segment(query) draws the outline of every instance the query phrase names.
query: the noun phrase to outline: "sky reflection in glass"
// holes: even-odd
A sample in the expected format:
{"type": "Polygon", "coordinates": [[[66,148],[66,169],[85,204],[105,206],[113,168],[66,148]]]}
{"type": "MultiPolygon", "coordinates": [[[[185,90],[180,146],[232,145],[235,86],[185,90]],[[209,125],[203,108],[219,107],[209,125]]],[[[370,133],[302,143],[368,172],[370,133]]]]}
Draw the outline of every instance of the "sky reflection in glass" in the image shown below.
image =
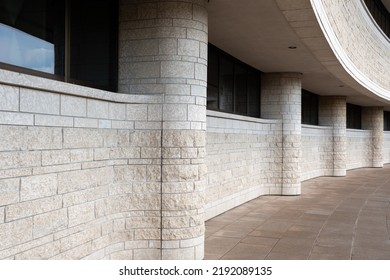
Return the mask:
{"type": "Polygon", "coordinates": [[[54,44],[50,43],[46,41],[14,28],[0,23],[0,61],[5,63],[27,68],[43,72],[54,74],[54,66],[55,62],[54,51],[54,44]]]}

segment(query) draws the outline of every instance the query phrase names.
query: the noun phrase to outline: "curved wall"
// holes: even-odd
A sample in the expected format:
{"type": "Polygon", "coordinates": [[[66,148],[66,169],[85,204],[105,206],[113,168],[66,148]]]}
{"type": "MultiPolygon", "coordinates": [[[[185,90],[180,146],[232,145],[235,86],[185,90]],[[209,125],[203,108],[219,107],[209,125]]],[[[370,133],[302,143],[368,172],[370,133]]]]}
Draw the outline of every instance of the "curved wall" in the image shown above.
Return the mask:
{"type": "Polygon", "coordinates": [[[206,220],[224,212],[261,195],[280,194],[282,163],[282,138],[280,134],[281,126],[281,120],[266,120],[212,111],[207,111],[207,126],[206,163],[208,169],[205,208],[206,214],[206,220]]]}
{"type": "Polygon", "coordinates": [[[302,144],[301,179],[302,181],[317,177],[324,176],[333,176],[334,161],[333,156],[333,127],[326,127],[307,125],[302,125],[302,144]]]}
{"type": "MultiPolygon", "coordinates": [[[[159,128],[151,129],[149,120],[156,106],[153,102],[133,104],[129,102],[116,102],[115,99],[127,99],[119,94],[91,90],[82,87],[53,82],[52,91],[1,84],[0,91],[2,100],[0,110],[0,259],[79,259],[83,258],[140,259],[160,257],[160,182],[161,132],[159,128]],[[96,94],[103,98],[107,93],[114,97],[110,100],[99,100],[90,96],[96,94]],[[79,91],[79,96],[66,93],[79,91]]],[[[7,83],[25,84],[31,82],[38,85],[40,78],[2,71],[2,77],[8,77],[7,83]]],[[[46,80],[48,88],[52,82],[46,80]]]]}
{"type": "Polygon", "coordinates": [[[389,101],[390,99],[390,76],[387,69],[390,69],[390,41],[382,32],[373,19],[366,8],[362,0],[355,1],[311,0],[312,6],[320,25],[327,40],[336,56],[346,71],[360,84],[370,91],[363,93],[375,98],[379,97],[389,101]]]}
{"type": "Polygon", "coordinates": [[[135,1],[120,1],[119,86],[121,92],[137,94],[121,94],[92,89],[8,71],[0,69],[0,259],[202,259],[204,254],[204,194],[206,175],[205,154],[207,55],[207,13],[205,0],[177,1],[135,1]]]}

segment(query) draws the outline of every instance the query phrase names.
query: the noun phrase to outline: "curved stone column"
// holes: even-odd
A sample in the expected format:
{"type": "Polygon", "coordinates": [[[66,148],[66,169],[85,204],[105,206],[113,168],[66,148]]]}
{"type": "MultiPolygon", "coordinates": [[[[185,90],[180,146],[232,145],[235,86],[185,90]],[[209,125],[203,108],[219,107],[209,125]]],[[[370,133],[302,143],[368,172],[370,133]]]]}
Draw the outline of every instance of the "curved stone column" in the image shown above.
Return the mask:
{"type": "Polygon", "coordinates": [[[320,96],[319,103],[319,125],[324,126],[329,126],[333,127],[333,176],[346,176],[346,150],[347,146],[346,129],[346,97],[342,96],[320,96]]]}
{"type": "Polygon", "coordinates": [[[301,193],[300,167],[301,151],[301,78],[302,74],[298,73],[269,73],[262,76],[262,82],[261,110],[262,118],[277,119],[282,120],[281,153],[281,184],[280,195],[297,195],[301,193]]]}
{"type": "Polygon", "coordinates": [[[148,112],[133,112],[148,116],[143,129],[154,129],[158,126],[161,130],[161,212],[160,239],[161,259],[202,259],[204,255],[204,192],[206,170],[204,161],[205,149],[207,71],[208,17],[205,0],[174,1],[136,0],[122,0],[120,6],[119,61],[119,91],[123,93],[161,95],[161,103],[148,107],[148,112]]]}
{"type": "Polygon", "coordinates": [[[371,130],[372,132],[372,141],[371,145],[372,149],[372,167],[376,167],[380,168],[383,167],[384,140],[383,131],[384,122],[383,113],[383,107],[363,107],[362,114],[362,129],[371,130]]]}

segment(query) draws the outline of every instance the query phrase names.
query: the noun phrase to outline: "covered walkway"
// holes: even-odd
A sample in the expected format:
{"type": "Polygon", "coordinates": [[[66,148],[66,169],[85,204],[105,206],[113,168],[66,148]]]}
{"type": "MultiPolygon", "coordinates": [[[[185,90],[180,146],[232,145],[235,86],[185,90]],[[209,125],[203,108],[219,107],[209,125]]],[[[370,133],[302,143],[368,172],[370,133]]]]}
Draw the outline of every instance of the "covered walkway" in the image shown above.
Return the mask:
{"type": "Polygon", "coordinates": [[[270,196],[260,197],[220,215],[206,222],[205,259],[267,259],[271,260],[280,259],[320,259],[324,260],[331,259],[390,259],[390,165],[386,165],[383,169],[360,169],[349,171],[346,177],[322,177],[302,182],[302,196],[270,196]]]}

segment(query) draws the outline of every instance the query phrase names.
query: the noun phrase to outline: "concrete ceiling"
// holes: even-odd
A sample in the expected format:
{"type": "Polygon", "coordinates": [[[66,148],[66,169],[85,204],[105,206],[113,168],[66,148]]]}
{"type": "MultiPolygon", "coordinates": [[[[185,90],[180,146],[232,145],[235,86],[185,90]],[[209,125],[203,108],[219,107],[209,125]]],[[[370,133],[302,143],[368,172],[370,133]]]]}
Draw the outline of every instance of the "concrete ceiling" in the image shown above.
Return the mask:
{"type": "Polygon", "coordinates": [[[358,87],[352,87],[345,83],[345,73],[335,76],[323,65],[326,60],[330,65],[338,62],[323,35],[312,10],[310,0],[210,0],[208,4],[209,18],[209,41],[226,52],[236,57],[246,63],[264,72],[299,72],[303,74],[302,84],[303,88],[320,95],[345,95],[350,103],[367,106],[385,106],[382,102],[366,97],[358,87]]]}

